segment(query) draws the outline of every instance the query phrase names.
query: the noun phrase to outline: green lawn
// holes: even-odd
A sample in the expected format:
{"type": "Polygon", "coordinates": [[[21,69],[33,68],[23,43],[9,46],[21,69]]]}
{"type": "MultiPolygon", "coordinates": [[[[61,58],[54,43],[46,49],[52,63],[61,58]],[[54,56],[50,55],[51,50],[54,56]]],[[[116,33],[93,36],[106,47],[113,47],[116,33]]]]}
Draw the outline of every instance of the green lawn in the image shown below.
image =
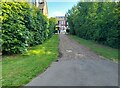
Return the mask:
{"type": "MultiPolygon", "coordinates": [[[[71,36],[68,36],[72,39],[76,40],[78,42],[82,45],[86,46],[88,48],[92,51],[96,53],[101,56],[105,57],[107,59],[111,60],[115,62],[118,62],[118,50],[110,47],[98,44],[92,41],[83,39],[76,36],[69,35],[71,36]]],[[[120,57],[119,60],[120,62],[120,57]]]]}
{"type": "Polygon", "coordinates": [[[43,72],[51,63],[53,61],[56,59],[57,59],[58,55],[58,48],[59,40],[57,35],[54,35],[51,39],[47,40],[44,44],[33,47],[30,47],[28,52],[22,55],[6,56],[3,57],[2,66],[2,74],[3,78],[2,83],[3,86],[20,86],[24,85],[29,82],[32,78],[43,72]]]}

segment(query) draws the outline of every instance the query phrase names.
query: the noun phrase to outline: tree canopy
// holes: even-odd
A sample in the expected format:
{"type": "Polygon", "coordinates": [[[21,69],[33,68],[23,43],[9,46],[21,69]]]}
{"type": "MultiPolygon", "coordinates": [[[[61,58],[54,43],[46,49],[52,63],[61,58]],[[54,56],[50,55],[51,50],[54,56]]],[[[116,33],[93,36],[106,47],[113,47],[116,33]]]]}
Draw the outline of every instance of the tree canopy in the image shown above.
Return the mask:
{"type": "Polygon", "coordinates": [[[68,25],[70,33],[71,34],[76,35],[82,38],[90,40],[93,40],[99,43],[107,45],[111,47],[118,48],[119,42],[119,40],[118,40],[120,36],[119,32],[120,32],[119,28],[120,24],[120,2],[77,2],[79,3],[66,13],[68,25]]]}

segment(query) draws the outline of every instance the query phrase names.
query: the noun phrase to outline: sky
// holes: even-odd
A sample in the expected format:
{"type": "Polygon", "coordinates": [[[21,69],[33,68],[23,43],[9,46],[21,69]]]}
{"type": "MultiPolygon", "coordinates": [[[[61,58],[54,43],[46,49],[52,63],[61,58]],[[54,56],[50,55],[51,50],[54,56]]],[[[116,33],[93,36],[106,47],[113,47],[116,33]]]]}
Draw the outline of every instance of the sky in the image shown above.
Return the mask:
{"type": "Polygon", "coordinates": [[[67,9],[71,9],[76,3],[77,5],[77,1],[71,2],[73,1],[69,2],[68,1],[64,2],[59,2],[61,1],[57,2],[53,2],[49,1],[51,2],[47,2],[48,8],[48,17],[62,16],[66,15],[64,14],[69,10],[67,9]]]}

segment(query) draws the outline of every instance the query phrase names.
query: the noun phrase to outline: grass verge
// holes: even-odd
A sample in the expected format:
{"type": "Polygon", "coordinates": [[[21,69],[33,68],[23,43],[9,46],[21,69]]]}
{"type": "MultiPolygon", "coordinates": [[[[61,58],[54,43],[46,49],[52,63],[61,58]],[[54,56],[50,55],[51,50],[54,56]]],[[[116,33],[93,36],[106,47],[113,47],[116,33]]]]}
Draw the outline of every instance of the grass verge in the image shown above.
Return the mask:
{"type": "Polygon", "coordinates": [[[77,36],[69,35],[70,38],[75,40],[81,44],[82,45],[83,45],[88,48],[92,51],[96,53],[101,56],[105,57],[105,58],[113,61],[116,62],[120,61],[120,57],[118,60],[118,49],[115,49],[104,45],[98,44],[90,40],[86,40],[78,37],[77,36]]]}
{"type": "Polygon", "coordinates": [[[3,76],[2,82],[2,86],[21,86],[26,84],[27,83],[34,77],[40,73],[42,73],[52,62],[53,61],[58,57],[58,46],[59,42],[58,37],[57,35],[54,35],[51,39],[47,40],[44,44],[33,47],[30,47],[27,53],[23,54],[24,55],[8,56],[4,56],[2,62],[2,78],[3,76]]]}

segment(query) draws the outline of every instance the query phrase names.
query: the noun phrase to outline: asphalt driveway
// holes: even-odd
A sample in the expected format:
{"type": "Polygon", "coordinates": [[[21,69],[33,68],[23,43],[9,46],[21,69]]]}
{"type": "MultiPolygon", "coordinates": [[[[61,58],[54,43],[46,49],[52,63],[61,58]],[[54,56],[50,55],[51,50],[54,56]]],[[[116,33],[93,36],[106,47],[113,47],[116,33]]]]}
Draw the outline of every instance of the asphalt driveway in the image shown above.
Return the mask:
{"type": "Polygon", "coordinates": [[[46,71],[35,78],[25,86],[118,86],[118,64],[108,60],[104,60],[103,58],[96,54],[91,51],[85,47],[79,44],[73,40],[70,39],[66,36],[68,35],[60,34],[59,33],[60,43],[59,47],[60,53],[60,57],[58,58],[58,62],[53,62],[51,65],[46,71]]]}

